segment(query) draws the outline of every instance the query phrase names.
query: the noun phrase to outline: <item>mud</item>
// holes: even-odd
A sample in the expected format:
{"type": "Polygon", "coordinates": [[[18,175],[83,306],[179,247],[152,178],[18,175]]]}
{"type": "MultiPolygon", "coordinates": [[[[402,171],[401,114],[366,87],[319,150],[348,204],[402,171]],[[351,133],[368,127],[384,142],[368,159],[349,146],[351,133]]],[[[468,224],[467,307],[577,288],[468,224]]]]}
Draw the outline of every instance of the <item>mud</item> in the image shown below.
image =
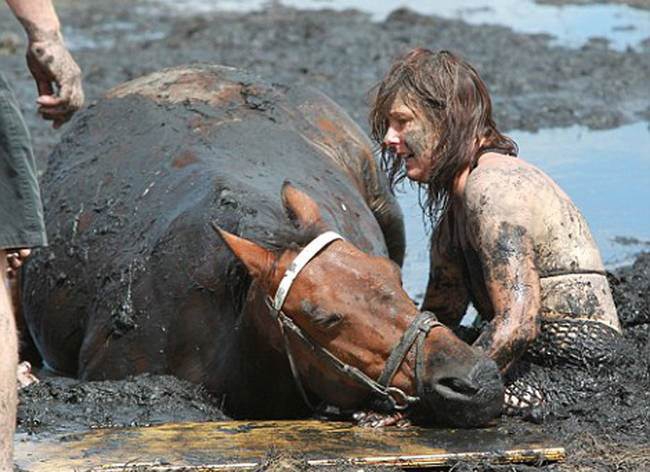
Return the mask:
{"type": "Polygon", "coordinates": [[[18,431],[34,434],[74,432],[96,428],[144,426],[169,422],[222,420],[228,418],[219,410],[217,400],[209,395],[202,387],[178,379],[172,376],[160,376],[142,375],[120,381],[83,382],[73,379],[53,376],[43,378],[38,384],[34,384],[20,392],[20,407],[18,415],[18,431]]]}
{"type": "MultiPolygon", "coordinates": [[[[650,38],[638,49],[621,52],[610,49],[606,40],[596,38],[578,50],[553,45],[547,35],[524,35],[499,26],[472,26],[460,21],[418,15],[405,10],[396,11],[384,23],[375,23],[360,12],[303,11],[274,6],[255,14],[207,14],[181,18],[142,1],[116,0],[111,2],[59,0],[57,4],[66,37],[84,73],[85,91],[89,105],[109,88],[129,79],[170,66],[198,61],[238,66],[278,81],[315,85],[344,107],[366,130],[367,93],[386,71],[392,58],[415,45],[456,50],[477,66],[493,93],[497,122],[501,128],[527,130],[581,124],[593,128],[613,128],[625,123],[650,120],[647,78],[650,74],[650,38]]],[[[568,463],[514,467],[458,463],[454,471],[505,470],[511,471],[644,470],[650,458],[647,442],[650,432],[650,254],[644,254],[630,267],[621,269],[610,278],[625,336],[616,368],[595,372],[595,381],[583,382],[585,394],[576,404],[547,418],[539,425],[504,417],[498,427],[514,437],[538,430],[566,445],[568,463]]],[[[161,423],[168,421],[221,419],[215,401],[199,388],[172,378],[145,376],[119,382],[82,383],[74,380],[51,377],[21,392],[18,431],[42,434],[65,430],[79,431],[99,426],[161,423]]],[[[41,169],[45,168],[47,157],[61,134],[53,131],[35,115],[35,89],[24,63],[25,41],[17,23],[0,2],[0,68],[12,83],[23,106],[41,169]]],[[[646,0],[619,0],[612,2],[647,8],[646,0]]],[[[273,470],[271,456],[262,470],[273,470]]],[[[583,2],[560,0],[565,4],[583,2]]]]}
{"type": "MultiPolygon", "coordinates": [[[[650,252],[640,256],[633,266],[623,268],[610,275],[615,299],[624,328],[624,340],[614,353],[616,360],[613,368],[605,367],[587,374],[566,366],[561,372],[544,374],[553,378],[541,379],[561,384],[569,391],[580,388],[578,400],[568,398],[565,405],[543,418],[531,418],[540,423],[505,417],[499,420],[497,429],[515,437],[541,433],[566,447],[568,460],[562,464],[503,466],[484,464],[458,464],[453,471],[564,471],[643,470],[650,456],[647,438],[650,434],[650,275],[650,252]]],[[[39,434],[88,430],[97,427],[153,425],[171,421],[204,421],[224,419],[215,400],[201,388],[174,378],[145,375],[117,382],[85,382],[57,377],[49,377],[21,391],[18,418],[18,431],[39,434]]],[[[261,470],[311,470],[298,458],[278,458],[276,452],[270,451],[261,470]],[[283,464],[288,466],[289,469],[276,468],[283,464]]]]}

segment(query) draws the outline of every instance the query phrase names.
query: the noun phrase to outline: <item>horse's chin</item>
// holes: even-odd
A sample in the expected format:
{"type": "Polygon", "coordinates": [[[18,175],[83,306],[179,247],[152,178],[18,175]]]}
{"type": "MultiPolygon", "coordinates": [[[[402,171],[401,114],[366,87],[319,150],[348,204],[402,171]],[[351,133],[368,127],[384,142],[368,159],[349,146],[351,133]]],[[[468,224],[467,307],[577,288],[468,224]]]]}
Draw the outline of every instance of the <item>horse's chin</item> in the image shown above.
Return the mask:
{"type": "Polygon", "coordinates": [[[464,428],[480,427],[488,424],[500,415],[502,411],[504,398],[504,388],[502,379],[497,366],[492,360],[484,359],[477,363],[465,378],[453,376],[433,378],[427,385],[426,381],[422,400],[424,409],[429,412],[434,422],[450,426],[464,428]]]}

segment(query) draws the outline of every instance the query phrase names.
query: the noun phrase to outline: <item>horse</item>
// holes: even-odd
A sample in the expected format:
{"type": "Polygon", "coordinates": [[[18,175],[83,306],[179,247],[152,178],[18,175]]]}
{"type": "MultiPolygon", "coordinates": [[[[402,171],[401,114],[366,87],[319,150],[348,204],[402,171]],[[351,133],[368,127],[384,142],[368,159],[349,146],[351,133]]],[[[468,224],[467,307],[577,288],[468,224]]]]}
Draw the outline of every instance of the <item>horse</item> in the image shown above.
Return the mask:
{"type": "Polygon", "coordinates": [[[404,252],[404,233],[400,210],[374,160],[371,145],[359,127],[332,100],[311,88],[273,84],[242,70],[220,66],[194,65],[163,70],[117,86],[79,115],[52,154],[42,187],[50,247],[39,249],[24,268],[22,298],[25,322],[46,367],[57,373],[87,380],[120,379],[141,373],[170,374],[205,386],[218,400],[225,413],[235,418],[294,418],[308,416],[317,405],[328,405],[343,411],[368,408],[415,411],[437,422],[465,427],[487,424],[501,413],[504,385],[494,362],[461,341],[429,313],[420,313],[401,285],[400,267],[404,252]]]}

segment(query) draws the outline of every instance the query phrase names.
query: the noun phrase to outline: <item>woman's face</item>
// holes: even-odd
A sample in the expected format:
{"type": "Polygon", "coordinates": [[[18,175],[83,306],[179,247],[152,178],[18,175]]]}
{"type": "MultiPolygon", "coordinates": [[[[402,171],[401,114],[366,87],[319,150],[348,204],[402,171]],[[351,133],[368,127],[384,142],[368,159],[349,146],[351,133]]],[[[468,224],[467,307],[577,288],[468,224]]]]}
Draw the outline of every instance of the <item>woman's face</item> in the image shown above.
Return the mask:
{"type": "Polygon", "coordinates": [[[414,181],[424,183],[428,182],[433,160],[432,153],[438,138],[431,123],[420,113],[406,105],[400,95],[396,96],[388,114],[388,128],[383,140],[383,146],[392,149],[396,156],[404,162],[407,177],[414,181]]]}

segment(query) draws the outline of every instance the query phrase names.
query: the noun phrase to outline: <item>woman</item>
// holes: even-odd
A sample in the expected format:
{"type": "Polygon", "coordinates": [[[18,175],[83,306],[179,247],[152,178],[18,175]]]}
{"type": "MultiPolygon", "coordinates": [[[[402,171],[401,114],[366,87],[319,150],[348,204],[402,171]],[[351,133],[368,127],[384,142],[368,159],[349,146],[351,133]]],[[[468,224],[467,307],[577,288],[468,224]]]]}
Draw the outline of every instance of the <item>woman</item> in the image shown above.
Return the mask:
{"type": "Polygon", "coordinates": [[[518,148],[514,141],[500,132],[493,121],[491,103],[487,88],[473,67],[452,53],[415,49],[396,61],[378,87],[370,117],[373,138],[382,146],[384,167],[393,186],[405,177],[422,186],[426,193],[424,209],[435,225],[431,243],[431,261],[429,281],[422,309],[433,311],[443,323],[456,328],[471,301],[487,323],[475,343],[495,360],[506,377],[505,411],[514,415],[542,412],[561,396],[549,383],[548,366],[572,365],[586,371],[587,367],[609,361],[621,329],[598,249],[583,217],[567,195],[542,171],[517,157],[518,148]]]}

